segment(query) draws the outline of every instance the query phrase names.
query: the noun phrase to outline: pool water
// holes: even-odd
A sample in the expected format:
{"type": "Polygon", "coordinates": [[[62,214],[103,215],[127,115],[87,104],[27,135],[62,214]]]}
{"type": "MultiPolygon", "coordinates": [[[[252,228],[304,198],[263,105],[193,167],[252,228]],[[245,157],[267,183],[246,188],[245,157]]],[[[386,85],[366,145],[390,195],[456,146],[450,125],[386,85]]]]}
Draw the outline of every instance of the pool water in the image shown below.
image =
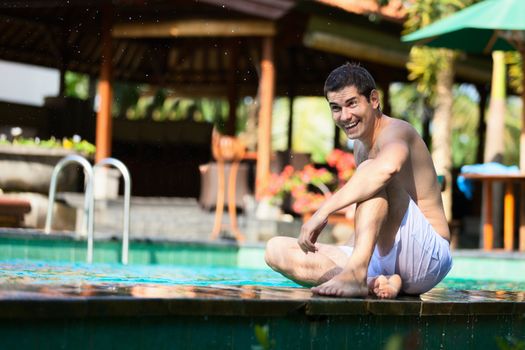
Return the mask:
{"type": "Polygon", "coordinates": [[[12,260],[0,262],[0,284],[78,284],[85,283],[94,285],[99,284],[132,284],[193,285],[204,286],[216,284],[239,285],[276,286],[283,287],[300,287],[299,285],[268,269],[248,269],[228,267],[224,267],[165,265],[131,265],[125,266],[118,264],[95,264],[12,260]]]}
{"type": "MultiPolygon", "coordinates": [[[[206,286],[219,284],[224,285],[247,285],[300,288],[300,286],[277,273],[269,269],[254,269],[202,266],[158,265],[133,265],[125,266],[118,264],[96,264],[15,260],[0,261],[0,284],[66,284],[70,285],[85,284],[99,285],[108,284],[129,285],[140,284],[175,285],[187,285],[206,286]]],[[[525,287],[525,282],[513,282],[450,278],[446,278],[436,287],[455,290],[524,291],[525,287]]]]}

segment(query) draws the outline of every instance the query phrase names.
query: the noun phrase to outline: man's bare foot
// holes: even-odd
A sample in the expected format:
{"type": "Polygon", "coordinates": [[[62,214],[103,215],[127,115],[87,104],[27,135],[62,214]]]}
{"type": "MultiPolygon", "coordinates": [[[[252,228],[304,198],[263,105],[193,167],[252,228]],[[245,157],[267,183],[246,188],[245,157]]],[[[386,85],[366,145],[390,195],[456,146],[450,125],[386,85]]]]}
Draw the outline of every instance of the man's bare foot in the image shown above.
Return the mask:
{"type": "Polygon", "coordinates": [[[383,275],[379,276],[373,280],[373,284],[370,289],[378,298],[385,299],[392,299],[396,298],[401,288],[402,281],[399,275],[395,274],[387,277],[383,275]]]}
{"type": "Polygon", "coordinates": [[[364,280],[361,282],[356,279],[356,274],[352,270],[348,271],[345,270],[326,282],[318,286],[311,289],[313,293],[320,295],[342,297],[364,297],[368,295],[368,289],[364,280]]]}

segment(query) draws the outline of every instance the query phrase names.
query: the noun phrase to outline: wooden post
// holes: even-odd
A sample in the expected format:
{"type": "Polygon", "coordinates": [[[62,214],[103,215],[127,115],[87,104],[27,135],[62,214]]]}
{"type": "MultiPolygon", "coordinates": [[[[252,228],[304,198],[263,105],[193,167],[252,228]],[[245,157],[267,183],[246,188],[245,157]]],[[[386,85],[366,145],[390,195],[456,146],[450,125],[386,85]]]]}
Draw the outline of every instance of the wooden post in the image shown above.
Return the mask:
{"type": "Polygon", "coordinates": [[[520,195],[520,216],[519,227],[520,225],[519,234],[519,248],[520,252],[524,252],[525,250],[525,183],[521,182],[520,185],[519,191],[520,195]]]}
{"type": "Polygon", "coordinates": [[[493,227],[492,208],[492,181],[488,180],[483,181],[483,201],[485,205],[484,215],[483,232],[483,246],[485,251],[489,251],[493,249],[494,233],[493,227]]]}
{"type": "Polygon", "coordinates": [[[260,108],[259,112],[257,156],[256,179],[256,195],[259,199],[268,183],[270,170],[271,142],[271,128],[272,108],[274,95],[275,75],[275,71],[273,55],[273,37],[264,37],[262,45],[261,76],[259,88],[260,98],[260,108]]]}
{"type": "Polygon", "coordinates": [[[107,4],[102,11],[102,48],[101,61],[100,78],[98,86],[98,91],[100,99],[99,110],[97,115],[96,138],[96,150],[95,161],[97,162],[111,155],[112,122],[111,117],[112,89],[111,83],[112,77],[112,40],[111,33],[113,17],[113,10],[111,6],[107,4]]]}
{"type": "Polygon", "coordinates": [[[512,251],[514,244],[514,230],[515,208],[515,200],[513,190],[513,182],[510,180],[505,182],[504,207],[504,233],[503,246],[506,251],[512,251]]]}

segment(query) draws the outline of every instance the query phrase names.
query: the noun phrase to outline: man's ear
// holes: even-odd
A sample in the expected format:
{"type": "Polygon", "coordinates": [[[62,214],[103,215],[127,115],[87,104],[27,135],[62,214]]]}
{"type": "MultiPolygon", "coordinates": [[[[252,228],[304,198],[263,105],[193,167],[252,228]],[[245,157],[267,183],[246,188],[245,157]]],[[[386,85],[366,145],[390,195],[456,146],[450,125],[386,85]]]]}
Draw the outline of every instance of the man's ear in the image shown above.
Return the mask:
{"type": "Polygon", "coordinates": [[[377,89],[373,89],[370,94],[370,103],[371,103],[373,108],[375,109],[379,109],[380,107],[380,98],[379,93],[377,89]]]}

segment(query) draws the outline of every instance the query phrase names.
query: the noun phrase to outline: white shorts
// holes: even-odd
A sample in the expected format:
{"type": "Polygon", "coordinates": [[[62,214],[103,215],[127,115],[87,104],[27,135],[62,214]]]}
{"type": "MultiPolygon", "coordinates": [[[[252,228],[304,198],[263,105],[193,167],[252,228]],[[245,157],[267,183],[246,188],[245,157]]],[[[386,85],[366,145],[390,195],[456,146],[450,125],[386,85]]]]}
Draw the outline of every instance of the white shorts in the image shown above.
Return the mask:
{"type": "MultiPolygon", "coordinates": [[[[452,259],[450,251],[449,242],[435,232],[414,201],[410,200],[409,205],[395,238],[394,244],[390,252],[384,256],[380,256],[377,246],[375,248],[368,269],[368,277],[374,277],[380,275],[387,275],[399,274],[402,280],[402,292],[409,294],[419,294],[427,292],[440,282],[452,268],[452,259]]],[[[340,249],[348,255],[352,254],[352,247],[340,246],[340,249]]]]}

